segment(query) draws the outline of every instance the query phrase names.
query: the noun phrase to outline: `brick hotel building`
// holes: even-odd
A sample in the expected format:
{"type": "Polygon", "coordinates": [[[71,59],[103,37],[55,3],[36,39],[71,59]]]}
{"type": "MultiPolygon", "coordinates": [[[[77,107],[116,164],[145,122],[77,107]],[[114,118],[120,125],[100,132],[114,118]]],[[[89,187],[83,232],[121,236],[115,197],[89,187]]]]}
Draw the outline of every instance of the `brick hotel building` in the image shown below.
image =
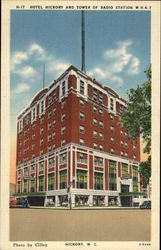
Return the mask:
{"type": "Polygon", "coordinates": [[[128,136],[128,132],[120,123],[120,118],[122,113],[126,107],[126,102],[112,89],[101,84],[73,66],[70,66],[64,73],[47,88],[45,88],[35,95],[29,106],[18,116],[17,125],[17,149],[16,172],[16,192],[17,196],[27,196],[31,204],[41,204],[46,205],[52,202],[56,206],[62,206],[67,205],[72,207],[84,205],[87,206],[108,206],[112,205],[125,206],[134,206],[139,204],[139,200],[143,196],[141,179],[138,169],[140,158],[140,138],[138,138],[135,145],[128,136]]]}

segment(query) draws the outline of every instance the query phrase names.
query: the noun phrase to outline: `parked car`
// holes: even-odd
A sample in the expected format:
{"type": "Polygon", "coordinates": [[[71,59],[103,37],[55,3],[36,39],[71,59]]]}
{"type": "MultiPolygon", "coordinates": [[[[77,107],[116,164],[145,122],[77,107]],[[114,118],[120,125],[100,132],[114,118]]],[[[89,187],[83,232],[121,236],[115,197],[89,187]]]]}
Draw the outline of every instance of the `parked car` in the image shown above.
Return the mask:
{"type": "Polygon", "coordinates": [[[23,199],[16,199],[11,201],[10,204],[10,208],[29,208],[30,207],[29,203],[27,199],[21,198],[23,199]]]}
{"type": "Polygon", "coordinates": [[[140,206],[141,209],[151,209],[151,201],[149,200],[147,200],[143,202],[140,206]]]}

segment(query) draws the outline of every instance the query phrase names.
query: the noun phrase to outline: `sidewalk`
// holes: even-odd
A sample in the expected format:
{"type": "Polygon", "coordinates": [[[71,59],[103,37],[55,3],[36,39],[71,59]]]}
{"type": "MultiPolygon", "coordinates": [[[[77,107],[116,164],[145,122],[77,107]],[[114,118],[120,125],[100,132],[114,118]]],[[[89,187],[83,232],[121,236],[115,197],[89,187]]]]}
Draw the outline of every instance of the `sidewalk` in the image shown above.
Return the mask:
{"type": "MultiPolygon", "coordinates": [[[[88,207],[76,207],[71,209],[74,210],[132,210],[141,209],[138,207],[111,207],[113,206],[109,207],[90,207],[86,206],[88,207]]],[[[66,207],[48,207],[34,206],[29,207],[32,209],[45,209],[60,210],[71,210],[70,208],[66,207]]]]}

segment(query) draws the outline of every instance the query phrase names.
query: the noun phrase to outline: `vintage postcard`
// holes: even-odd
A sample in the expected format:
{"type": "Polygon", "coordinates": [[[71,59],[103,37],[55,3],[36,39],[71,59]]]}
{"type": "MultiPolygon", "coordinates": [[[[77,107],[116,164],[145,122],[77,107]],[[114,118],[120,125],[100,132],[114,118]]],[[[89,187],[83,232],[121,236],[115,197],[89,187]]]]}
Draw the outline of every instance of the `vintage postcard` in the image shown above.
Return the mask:
{"type": "Polygon", "coordinates": [[[147,249],[155,250],[159,249],[159,211],[160,163],[159,158],[160,146],[160,107],[160,1],[90,1],[2,0],[2,73],[1,96],[1,232],[1,250],[18,249],[104,249],[147,249]]]}

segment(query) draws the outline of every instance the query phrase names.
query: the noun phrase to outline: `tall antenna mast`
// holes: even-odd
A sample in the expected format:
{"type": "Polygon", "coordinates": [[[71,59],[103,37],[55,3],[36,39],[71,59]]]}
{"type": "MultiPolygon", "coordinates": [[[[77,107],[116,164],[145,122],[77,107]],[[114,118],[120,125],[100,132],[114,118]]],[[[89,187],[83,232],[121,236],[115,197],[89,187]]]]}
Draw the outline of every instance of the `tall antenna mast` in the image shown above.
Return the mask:
{"type": "Polygon", "coordinates": [[[81,11],[81,33],[82,37],[81,35],[82,44],[81,48],[82,60],[82,67],[81,69],[84,73],[85,71],[85,15],[84,11],[81,11]]]}
{"type": "Polygon", "coordinates": [[[45,87],[45,64],[43,64],[43,90],[45,87]]]}

